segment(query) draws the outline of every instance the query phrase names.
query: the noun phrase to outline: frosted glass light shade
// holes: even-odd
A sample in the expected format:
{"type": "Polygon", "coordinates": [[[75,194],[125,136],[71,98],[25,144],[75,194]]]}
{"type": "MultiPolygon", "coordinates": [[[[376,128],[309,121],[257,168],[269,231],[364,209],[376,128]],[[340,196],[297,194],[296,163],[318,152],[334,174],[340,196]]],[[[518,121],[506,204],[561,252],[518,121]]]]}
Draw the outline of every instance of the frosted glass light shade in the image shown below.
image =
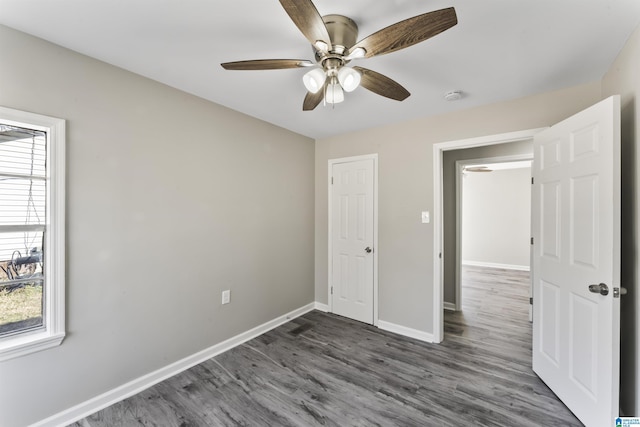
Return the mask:
{"type": "Polygon", "coordinates": [[[359,85],[361,80],[361,74],[357,71],[352,68],[342,67],[338,72],[338,79],[343,89],[347,92],[351,92],[356,89],[359,85]]]}
{"type": "Polygon", "coordinates": [[[325,96],[325,101],[330,104],[335,104],[340,103],[344,101],[344,93],[341,86],[337,83],[333,83],[328,85],[325,96]]]}
{"type": "Polygon", "coordinates": [[[326,79],[326,75],[324,71],[320,68],[315,68],[303,75],[303,82],[305,87],[309,92],[313,93],[317,93],[323,86],[326,79]]]}

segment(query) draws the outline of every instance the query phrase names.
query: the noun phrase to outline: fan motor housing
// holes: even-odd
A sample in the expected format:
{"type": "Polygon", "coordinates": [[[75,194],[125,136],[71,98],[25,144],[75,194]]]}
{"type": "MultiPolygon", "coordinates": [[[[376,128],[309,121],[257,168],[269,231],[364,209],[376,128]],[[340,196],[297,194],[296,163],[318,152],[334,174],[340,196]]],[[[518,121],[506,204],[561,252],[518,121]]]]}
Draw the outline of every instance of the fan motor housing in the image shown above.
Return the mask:
{"type": "Polygon", "coordinates": [[[333,53],[342,55],[351,47],[356,44],[358,33],[358,26],[353,20],[345,16],[332,14],[333,15],[327,15],[322,18],[325,24],[333,45],[330,51],[333,53]]]}

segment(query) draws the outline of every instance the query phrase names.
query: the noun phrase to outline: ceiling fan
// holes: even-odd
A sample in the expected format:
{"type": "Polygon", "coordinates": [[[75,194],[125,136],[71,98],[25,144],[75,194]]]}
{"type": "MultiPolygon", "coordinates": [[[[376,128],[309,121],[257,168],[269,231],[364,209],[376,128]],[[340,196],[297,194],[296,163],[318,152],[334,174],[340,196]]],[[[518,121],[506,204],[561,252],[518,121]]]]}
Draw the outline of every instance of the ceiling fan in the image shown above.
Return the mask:
{"type": "Polygon", "coordinates": [[[295,24],[312,45],[315,55],[315,63],[309,60],[295,59],[265,59],[228,62],[220,65],[227,70],[263,70],[314,67],[303,76],[303,82],[308,92],[303,103],[303,111],[314,110],[323,100],[331,105],[344,101],[344,92],[350,92],[361,86],[381,96],[400,101],[406,99],[410,94],[403,86],[388,77],[374,71],[357,66],[349,67],[345,66],[353,59],[367,58],[393,52],[417,44],[442,32],[457,24],[457,16],[453,7],[443,9],[416,16],[391,25],[357,42],[358,30],[357,24],[349,18],[341,15],[320,15],[311,0],[279,0],[282,6],[295,24]]]}
{"type": "Polygon", "coordinates": [[[466,167],[466,165],[463,169],[464,172],[492,172],[493,170],[486,166],[474,166],[466,167]]]}

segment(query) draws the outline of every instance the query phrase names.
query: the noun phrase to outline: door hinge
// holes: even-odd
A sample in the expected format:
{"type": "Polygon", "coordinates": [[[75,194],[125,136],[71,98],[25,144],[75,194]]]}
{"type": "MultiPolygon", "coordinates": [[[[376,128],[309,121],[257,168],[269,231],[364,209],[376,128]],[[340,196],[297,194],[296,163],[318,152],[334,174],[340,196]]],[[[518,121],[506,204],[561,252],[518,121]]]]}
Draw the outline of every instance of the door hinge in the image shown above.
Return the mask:
{"type": "Polygon", "coordinates": [[[333,295],[333,285],[331,288],[331,295],[333,295]]]}
{"type": "Polygon", "coordinates": [[[442,259],[442,255],[441,251],[438,255],[438,258],[441,259],[442,259]]]}
{"type": "Polygon", "coordinates": [[[530,239],[530,244],[533,245],[534,245],[534,239],[532,236],[530,239]]]}
{"type": "Polygon", "coordinates": [[[534,177],[531,177],[531,183],[533,186],[534,182],[534,177]]]}
{"type": "Polygon", "coordinates": [[[331,177],[331,185],[333,185],[334,181],[333,177],[331,177]]]}
{"type": "Polygon", "coordinates": [[[530,297],[529,300],[529,304],[532,305],[533,303],[533,297],[530,297]]]}

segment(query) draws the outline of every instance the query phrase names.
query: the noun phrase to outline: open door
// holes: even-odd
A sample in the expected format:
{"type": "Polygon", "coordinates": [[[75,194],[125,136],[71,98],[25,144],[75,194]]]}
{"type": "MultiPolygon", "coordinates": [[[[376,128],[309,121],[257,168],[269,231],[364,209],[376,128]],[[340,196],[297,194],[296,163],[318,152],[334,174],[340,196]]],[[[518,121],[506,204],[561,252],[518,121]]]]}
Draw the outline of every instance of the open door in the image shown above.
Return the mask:
{"type": "Polygon", "coordinates": [[[532,200],[533,268],[533,369],[579,419],[588,427],[612,426],[619,409],[620,249],[620,130],[619,97],[615,95],[536,135],[534,139],[534,152],[532,200]]]}

